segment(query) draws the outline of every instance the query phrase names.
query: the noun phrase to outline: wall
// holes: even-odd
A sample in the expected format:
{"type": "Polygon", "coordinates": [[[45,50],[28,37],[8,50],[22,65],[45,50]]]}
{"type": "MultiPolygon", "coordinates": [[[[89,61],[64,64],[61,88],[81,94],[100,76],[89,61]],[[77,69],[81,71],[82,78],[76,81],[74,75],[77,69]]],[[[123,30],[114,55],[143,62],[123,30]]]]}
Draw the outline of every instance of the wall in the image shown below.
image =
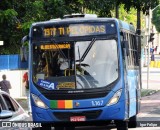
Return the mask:
{"type": "Polygon", "coordinates": [[[14,70],[23,69],[27,69],[28,67],[28,60],[27,60],[23,62],[22,63],[21,56],[18,54],[14,54],[16,55],[0,55],[0,70],[14,70]]]}
{"type": "Polygon", "coordinates": [[[14,98],[26,98],[25,93],[25,89],[24,85],[22,81],[23,75],[27,70],[11,70],[13,71],[5,70],[1,70],[0,73],[0,82],[2,79],[2,75],[5,74],[6,74],[7,80],[9,80],[11,84],[12,88],[11,90],[10,88],[10,95],[14,98]]]}

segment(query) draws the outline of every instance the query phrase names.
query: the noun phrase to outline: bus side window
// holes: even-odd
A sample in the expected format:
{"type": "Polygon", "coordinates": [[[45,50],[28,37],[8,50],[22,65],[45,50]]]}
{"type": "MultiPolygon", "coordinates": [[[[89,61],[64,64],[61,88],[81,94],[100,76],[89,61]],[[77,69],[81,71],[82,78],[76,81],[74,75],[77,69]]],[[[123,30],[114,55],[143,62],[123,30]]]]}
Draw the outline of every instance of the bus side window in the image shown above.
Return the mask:
{"type": "Polygon", "coordinates": [[[126,52],[127,57],[129,54],[129,44],[127,40],[127,36],[125,35],[128,35],[124,32],[120,32],[121,40],[121,46],[122,50],[123,60],[125,57],[125,55],[124,48],[126,52]]]}
{"type": "MultiPolygon", "coordinates": [[[[129,45],[128,41],[122,41],[123,49],[125,49],[126,52],[126,56],[130,55],[129,54],[129,45]]],[[[125,55],[125,52],[123,52],[124,53],[125,55]]]]}

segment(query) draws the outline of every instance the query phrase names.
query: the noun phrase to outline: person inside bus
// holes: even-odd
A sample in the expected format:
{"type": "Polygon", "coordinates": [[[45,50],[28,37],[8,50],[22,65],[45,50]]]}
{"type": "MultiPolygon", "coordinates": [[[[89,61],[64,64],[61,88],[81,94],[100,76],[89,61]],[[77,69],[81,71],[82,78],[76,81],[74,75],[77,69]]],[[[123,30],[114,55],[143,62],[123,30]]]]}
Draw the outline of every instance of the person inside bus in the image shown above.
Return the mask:
{"type": "Polygon", "coordinates": [[[58,62],[57,63],[59,67],[59,74],[57,75],[62,76],[66,75],[65,74],[65,70],[69,68],[69,65],[67,59],[65,59],[65,58],[60,55],[62,54],[59,54],[58,57],[58,62]]]}
{"type": "Polygon", "coordinates": [[[46,64],[46,62],[44,58],[40,58],[38,65],[37,71],[40,72],[44,72],[46,64]]]}
{"type": "Polygon", "coordinates": [[[47,52],[43,52],[39,62],[38,65],[38,70],[37,71],[41,73],[45,73],[43,74],[47,77],[50,75],[49,70],[49,63],[48,59],[47,52]]]}

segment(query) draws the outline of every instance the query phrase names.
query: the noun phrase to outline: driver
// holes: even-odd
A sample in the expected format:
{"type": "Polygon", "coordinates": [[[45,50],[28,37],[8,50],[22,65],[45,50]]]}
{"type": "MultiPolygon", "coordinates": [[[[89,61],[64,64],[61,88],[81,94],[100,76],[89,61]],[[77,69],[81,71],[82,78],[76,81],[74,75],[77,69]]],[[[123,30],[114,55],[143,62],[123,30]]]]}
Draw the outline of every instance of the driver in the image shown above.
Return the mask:
{"type": "Polygon", "coordinates": [[[64,75],[64,71],[68,68],[69,68],[68,60],[63,58],[59,53],[58,58],[58,63],[60,70],[60,71],[59,75],[63,76],[64,75]]]}

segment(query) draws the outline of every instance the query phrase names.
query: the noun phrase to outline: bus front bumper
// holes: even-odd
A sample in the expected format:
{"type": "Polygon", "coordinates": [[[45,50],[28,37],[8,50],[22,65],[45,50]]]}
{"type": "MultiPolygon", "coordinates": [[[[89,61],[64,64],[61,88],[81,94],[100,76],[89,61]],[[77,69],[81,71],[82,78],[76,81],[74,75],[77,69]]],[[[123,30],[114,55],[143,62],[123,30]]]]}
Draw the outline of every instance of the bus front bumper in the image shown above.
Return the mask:
{"type": "Polygon", "coordinates": [[[64,123],[68,124],[70,123],[77,124],[81,123],[82,125],[84,121],[85,125],[87,123],[92,122],[91,124],[93,124],[93,122],[101,122],[102,124],[103,120],[106,124],[106,121],[119,120],[124,120],[125,118],[125,108],[123,104],[125,104],[124,102],[120,102],[116,104],[111,106],[107,106],[95,108],[83,109],[79,109],[61,110],[47,109],[43,109],[38,107],[32,106],[32,115],[33,121],[38,122],[48,122],[58,124],[64,123]],[[82,120],[72,120],[72,118],[74,118],[76,119],[76,117],[79,118],[83,118],[82,120]]]}

